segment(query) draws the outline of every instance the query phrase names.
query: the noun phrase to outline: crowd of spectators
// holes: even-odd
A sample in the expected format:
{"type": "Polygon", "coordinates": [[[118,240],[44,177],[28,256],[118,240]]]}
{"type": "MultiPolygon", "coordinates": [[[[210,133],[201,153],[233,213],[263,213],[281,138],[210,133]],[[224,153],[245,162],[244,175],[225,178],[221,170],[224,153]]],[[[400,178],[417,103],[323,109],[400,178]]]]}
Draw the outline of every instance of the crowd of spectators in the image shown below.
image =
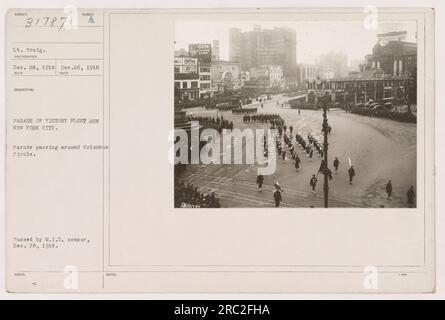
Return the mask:
{"type": "Polygon", "coordinates": [[[177,181],[176,179],[175,184],[174,200],[175,208],[220,208],[220,203],[214,192],[207,194],[199,192],[197,187],[192,184],[188,183],[187,184],[182,181],[177,181]]]}

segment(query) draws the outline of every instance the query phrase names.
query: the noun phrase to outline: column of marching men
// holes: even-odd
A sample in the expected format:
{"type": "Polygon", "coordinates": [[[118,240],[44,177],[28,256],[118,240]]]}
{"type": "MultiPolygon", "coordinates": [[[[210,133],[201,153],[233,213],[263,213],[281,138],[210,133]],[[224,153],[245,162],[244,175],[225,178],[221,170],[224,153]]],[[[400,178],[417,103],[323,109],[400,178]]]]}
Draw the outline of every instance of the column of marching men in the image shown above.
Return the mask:
{"type": "Polygon", "coordinates": [[[189,121],[196,121],[198,122],[205,127],[212,128],[216,129],[220,134],[224,128],[225,129],[232,130],[234,125],[233,126],[233,121],[231,121],[225,120],[223,116],[218,117],[204,116],[194,116],[193,115],[189,116],[189,121]]]}
{"type": "MultiPolygon", "coordinates": [[[[190,183],[186,183],[182,180],[176,179],[182,172],[186,170],[186,165],[179,163],[175,165],[175,182],[174,204],[176,208],[183,207],[220,208],[220,200],[216,197],[215,192],[207,193],[203,193],[199,192],[197,187],[190,183]]],[[[197,121],[206,128],[215,128],[220,134],[223,129],[233,129],[233,122],[231,121],[225,120],[223,116],[218,117],[204,116],[197,116],[189,115],[189,121],[197,121]]]]}
{"type": "MultiPolygon", "coordinates": [[[[277,158],[281,158],[284,162],[286,159],[286,154],[292,160],[296,170],[299,171],[302,162],[297,150],[298,147],[305,153],[307,158],[312,161],[314,154],[314,150],[318,153],[319,157],[323,159],[324,152],[322,143],[315,138],[311,133],[307,134],[307,141],[300,133],[296,133],[294,138],[294,129],[292,125],[288,127],[280,115],[274,114],[259,114],[255,115],[247,115],[243,116],[243,122],[253,122],[258,121],[264,123],[270,123],[272,129],[276,129],[278,133],[275,143],[277,154],[277,158]]],[[[317,178],[320,173],[328,175],[329,179],[332,179],[332,173],[330,169],[329,170],[322,159],[318,174],[313,174],[309,182],[309,185],[314,196],[318,179],[317,178]]],[[[282,200],[282,195],[283,189],[274,177],[274,184],[275,188],[273,195],[276,207],[279,207],[282,200]]],[[[264,179],[263,175],[257,175],[257,184],[261,192],[264,179]]],[[[269,152],[265,137],[263,141],[264,147],[264,156],[268,158],[269,152]]],[[[336,157],[334,163],[337,173],[339,162],[336,157]]],[[[353,172],[355,176],[355,169],[351,165],[349,172],[353,172]]],[[[328,125],[328,134],[331,133],[332,128],[328,125]]],[[[352,184],[352,177],[350,181],[352,184]]]]}
{"type": "MultiPolygon", "coordinates": [[[[270,125],[270,129],[276,129],[278,134],[276,138],[275,145],[277,153],[277,158],[283,161],[287,159],[292,159],[296,171],[299,171],[302,165],[302,160],[296,149],[299,149],[307,157],[309,161],[313,160],[315,153],[321,159],[321,163],[318,172],[314,173],[310,179],[309,186],[311,191],[315,196],[319,174],[327,175],[329,180],[333,179],[332,172],[325,163],[323,159],[324,153],[323,143],[316,138],[313,134],[309,133],[305,136],[298,132],[295,133],[292,124],[288,127],[285,122],[279,114],[246,114],[242,116],[243,123],[258,122],[270,125]]],[[[187,199],[193,199],[192,204],[204,207],[220,207],[219,201],[214,194],[199,194],[196,187],[178,181],[177,187],[178,195],[175,199],[175,205],[181,206],[181,202],[187,199]]],[[[224,129],[233,129],[234,125],[232,121],[225,120],[222,116],[218,117],[194,116],[190,115],[190,120],[198,121],[206,126],[215,128],[220,132],[224,129]]],[[[283,199],[283,189],[274,176],[274,188],[273,197],[276,207],[279,207],[283,199]]],[[[415,192],[413,186],[407,192],[407,200],[409,207],[415,207],[415,192]]],[[[348,169],[349,183],[352,185],[356,172],[351,160],[348,157],[349,163],[348,169]]],[[[393,194],[392,187],[392,182],[390,179],[384,188],[387,194],[387,199],[390,200],[393,194]]],[[[338,157],[334,157],[333,165],[336,175],[341,164],[338,157]]],[[[261,193],[264,180],[264,176],[258,175],[256,182],[261,193]]],[[[268,145],[264,136],[264,155],[267,159],[269,155],[268,145]]],[[[332,129],[328,124],[327,129],[327,134],[331,135],[332,129]]],[[[323,128],[321,131],[323,135],[323,128]]]]}
{"type": "MultiPolygon", "coordinates": [[[[299,171],[302,163],[300,156],[297,152],[297,148],[300,148],[309,160],[312,161],[314,154],[314,149],[322,160],[318,172],[310,177],[309,186],[311,191],[315,196],[319,174],[327,175],[329,180],[333,180],[332,172],[325,163],[323,159],[324,153],[323,143],[318,140],[315,136],[310,133],[307,134],[306,139],[301,133],[296,133],[294,138],[294,129],[292,125],[287,127],[284,120],[278,115],[274,114],[260,114],[256,115],[248,115],[243,117],[243,122],[249,122],[260,121],[263,123],[270,123],[272,129],[277,129],[278,135],[275,142],[278,158],[284,161],[287,159],[286,156],[293,161],[296,171],[299,171]]],[[[274,176],[274,183],[275,189],[273,193],[273,198],[275,202],[275,206],[279,207],[283,199],[283,189],[274,176]]],[[[415,207],[415,192],[412,185],[406,194],[409,207],[415,207]]],[[[352,185],[356,172],[351,160],[348,157],[349,165],[348,171],[349,184],[352,185]]],[[[392,182],[390,179],[384,188],[387,194],[387,199],[390,200],[393,194],[392,189],[392,182]]],[[[263,175],[257,175],[257,182],[259,190],[261,192],[264,179],[263,175]]],[[[335,157],[332,164],[337,175],[340,164],[338,157],[335,157]]],[[[266,139],[263,140],[266,158],[269,153],[267,148],[266,139]]],[[[332,127],[327,125],[327,134],[330,135],[332,131],[332,127]]],[[[322,128],[321,133],[324,133],[322,128]]]]}

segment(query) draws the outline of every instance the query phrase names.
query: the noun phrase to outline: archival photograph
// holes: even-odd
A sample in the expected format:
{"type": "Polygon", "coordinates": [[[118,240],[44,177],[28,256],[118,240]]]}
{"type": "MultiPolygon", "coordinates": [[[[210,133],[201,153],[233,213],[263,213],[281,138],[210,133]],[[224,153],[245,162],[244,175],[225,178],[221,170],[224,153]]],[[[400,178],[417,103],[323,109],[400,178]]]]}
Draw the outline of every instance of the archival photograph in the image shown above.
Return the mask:
{"type": "Polygon", "coordinates": [[[275,208],[416,208],[417,144],[417,22],[388,22],[368,25],[361,21],[180,21],[175,24],[174,79],[174,204],[176,208],[275,208]]]}

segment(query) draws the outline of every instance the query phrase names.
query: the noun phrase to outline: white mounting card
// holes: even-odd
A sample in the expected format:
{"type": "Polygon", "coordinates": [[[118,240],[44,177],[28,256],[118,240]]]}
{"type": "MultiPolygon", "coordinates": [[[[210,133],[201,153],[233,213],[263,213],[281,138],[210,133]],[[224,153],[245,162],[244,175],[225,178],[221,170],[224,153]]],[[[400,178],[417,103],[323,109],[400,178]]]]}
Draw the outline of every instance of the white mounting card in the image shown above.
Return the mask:
{"type": "Polygon", "coordinates": [[[308,293],[362,292],[397,293],[435,292],[434,72],[434,10],[426,8],[397,8],[177,9],[84,9],[68,7],[57,9],[9,9],[6,20],[6,132],[7,290],[19,293],[127,292],[308,293]]]}

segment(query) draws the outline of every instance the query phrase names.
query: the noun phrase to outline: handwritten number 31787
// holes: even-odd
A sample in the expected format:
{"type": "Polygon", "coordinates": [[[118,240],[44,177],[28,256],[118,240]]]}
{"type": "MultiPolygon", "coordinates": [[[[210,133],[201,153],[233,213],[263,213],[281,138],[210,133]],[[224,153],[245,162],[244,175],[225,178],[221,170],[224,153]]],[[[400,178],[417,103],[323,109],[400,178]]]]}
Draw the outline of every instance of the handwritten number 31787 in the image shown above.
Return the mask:
{"type": "Polygon", "coordinates": [[[57,27],[59,32],[64,26],[67,21],[67,17],[65,16],[61,16],[63,17],[51,17],[31,18],[31,17],[26,19],[25,27],[27,28],[36,27],[57,27]]]}

